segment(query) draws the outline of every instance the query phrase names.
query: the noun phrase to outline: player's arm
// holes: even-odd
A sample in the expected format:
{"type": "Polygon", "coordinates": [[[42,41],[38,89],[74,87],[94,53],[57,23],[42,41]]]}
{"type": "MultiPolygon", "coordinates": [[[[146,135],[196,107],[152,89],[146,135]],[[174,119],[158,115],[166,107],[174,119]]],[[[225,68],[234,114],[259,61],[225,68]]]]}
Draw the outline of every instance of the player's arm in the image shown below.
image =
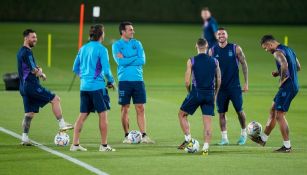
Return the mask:
{"type": "Polygon", "coordinates": [[[237,45],[236,48],[236,54],[237,58],[239,61],[242,67],[242,70],[244,78],[245,83],[244,84],[243,88],[243,92],[247,92],[248,90],[248,67],[245,55],[243,52],[242,48],[241,47],[237,45]]]}
{"type": "Polygon", "coordinates": [[[146,61],[145,53],[142,45],[141,42],[138,41],[137,44],[137,53],[136,60],[129,64],[129,66],[137,66],[144,65],[146,61]]]}
{"type": "Polygon", "coordinates": [[[216,21],[214,20],[212,24],[212,29],[214,33],[215,38],[217,39],[217,37],[218,25],[216,21]]]}
{"type": "Polygon", "coordinates": [[[279,70],[280,78],[280,87],[288,78],[288,73],[287,75],[288,69],[288,63],[286,59],[286,58],[282,52],[277,50],[277,51],[274,52],[274,56],[277,61],[280,65],[280,72],[279,70]]]}
{"type": "Polygon", "coordinates": [[[217,96],[217,95],[220,88],[221,82],[221,73],[219,65],[219,63],[216,59],[215,62],[216,62],[216,66],[215,81],[215,101],[217,96]]]}
{"type": "Polygon", "coordinates": [[[104,52],[102,52],[101,58],[103,59],[100,59],[102,67],[102,69],[104,73],[104,75],[107,79],[107,87],[109,88],[113,88],[114,91],[115,89],[115,83],[111,70],[109,62],[109,58],[108,51],[106,48],[104,52]]]}
{"type": "Polygon", "coordinates": [[[187,66],[185,74],[185,86],[188,92],[192,91],[191,90],[191,76],[192,68],[192,64],[190,59],[188,59],[187,64],[187,66]]]}
{"type": "Polygon", "coordinates": [[[297,70],[298,71],[302,70],[301,69],[301,65],[298,59],[299,58],[296,58],[297,70]]]}
{"type": "Polygon", "coordinates": [[[28,65],[30,69],[32,74],[33,74],[37,77],[39,77],[43,79],[44,80],[46,80],[46,76],[43,72],[42,68],[36,65],[35,61],[34,60],[32,55],[28,54],[25,58],[25,63],[28,65]]]}
{"type": "Polygon", "coordinates": [[[73,67],[73,71],[76,75],[80,76],[80,51],[79,51],[74,61],[73,67]]]}
{"type": "Polygon", "coordinates": [[[208,54],[211,58],[212,54],[212,49],[210,48],[208,52],[208,54]]]}
{"type": "Polygon", "coordinates": [[[119,47],[116,43],[112,45],[112,51],[113,57],[116,63],[120,66],[127,66],[132,63],[132,62],[136,60],[137,57],[125,58],[118,48],[119,47]]]}

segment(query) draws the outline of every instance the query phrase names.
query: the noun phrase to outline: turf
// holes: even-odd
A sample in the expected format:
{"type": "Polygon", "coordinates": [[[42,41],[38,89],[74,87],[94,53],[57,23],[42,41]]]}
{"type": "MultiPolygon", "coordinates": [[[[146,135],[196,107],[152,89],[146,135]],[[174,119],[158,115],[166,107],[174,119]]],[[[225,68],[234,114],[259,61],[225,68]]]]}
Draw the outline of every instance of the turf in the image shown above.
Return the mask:
{"type": "MultiPolygon", "coordinates": [[[[57,123],[52,115],[50,106],[44,107],[33,121],[30,133],[31,138],[47,146],[81,160],[110,174],[237,174],[305,174],[306,170],[307,143],[306,112],[307,82],[305,69],[307,52],[304,45],[307,41],[307,27],[301,26],[226,26],[230,35],[230,40],[240,45],[243,49],[246,55],[249,67],[249,79],[250,91],[244,95],[244,108],[247,115],[248,121],[256,120],[264,125],[267,119],[268,111],[277,88],[278,81],[270,76],[270,72],[275,69],[273,56],[263,51],[259,45],[259,39],[263,34],[272,33],[281,41],[286,34],[289,38],[289,44],[296,52],[302,64],[302,70],[299,74],[301,90],[293,102],[287,118],[290,125],[291,139],[294,150],[292,154],[279,154],[271,152],[283,144],[278,127],[273,131],[266,146],[260,147],[250,141],[244,146],[235,146],[240,132],[239,123],[231,106],[228,115],[228,131],[231,145],[222,147],[215,145],[220,139],[217,116],[213,120],[213,137],[208,158],[197,154],[190,154],[177,150],[176,146],[184,139],[178,123],[177,114],[179,108],[186,95],[183,79],[186,61],[191,56],[195,55],[194,43],[201,33],[201,28],[197,25],[135,24],[136,33],[135,37],[141,40],[145,49],[147,61],[144,71],[148,100],[146,107],[146,114],[148,122],[148,133],[157,143],[153,145],[125,145],[121,143],[123,136],[120,121],[120,115],[116,92],[110,92],[112,109],[109,113],[109,143],[118,150],[113,153],[98,153],[99,142],[98,119],[95,114],[91,114],[84,127],[81,138],[81,144],[90,150],[86,152],[69,153],[69,147],[57,147],[52,143],[57,129],[57,123]]],[[[44,85],[55,92],[61,97],[64,116],[66,120],[73,123],[79,112],[79,80],[76,80],[71,92],[66,92],[73,76],[71,72],[72,63],[77,52],[77,46],[78,24],[52,24],[0,23],[1,41],[0,58],[0,74],[16,71],[16,53],[22,42],[21,32],[26,28],[33,28],[38,31],[39,43],[33,50],[37,63],[43,67],[48,77],[44,85]],[[53,38],[52,67],[47,69],[47,33],[51,33],[53,38]]],[[[90,172],[67,161],[35,148],[25,148],[18,146],[19,141],[0,132],[0,174],[90,174],[90,172]]],[[[0,126],[21,134],[21,122],[23,115],[23,108],[21,99],[18,92],[10,92],[4,91],[4,83],[0,82],[0,103],[1,115],[0,126]]],[[[115,76],[117,70],[110,51],[112,40],[119,37],[116,24],[106,24],[106,39],[105,44],[109,49],[111,66],[115,76]]],[[[202,143],[202,128],[200,110],[190,119],[192,136],[202,143]]],[[[131,129],[137,129],[134,111],[132,107],[130,118],[131,129]]],[[[71,137],[73,132],[68,132],[71,137]]]]}

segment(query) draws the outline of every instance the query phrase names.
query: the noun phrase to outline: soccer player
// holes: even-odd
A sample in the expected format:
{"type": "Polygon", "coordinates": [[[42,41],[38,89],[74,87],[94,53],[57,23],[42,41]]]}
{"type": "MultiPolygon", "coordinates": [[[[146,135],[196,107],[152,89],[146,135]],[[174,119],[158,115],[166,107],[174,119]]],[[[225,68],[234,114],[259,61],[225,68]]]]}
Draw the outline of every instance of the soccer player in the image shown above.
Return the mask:
{"type": "Polygon", "coordinates": [[[216,37],[216,33],[218,29],[218,25],[214,17],[211,16],[211,13],[208,7],[203,7],[201,11],[201,16],[203,20],[204,24],[203,25],[203,36],[207,41],[209,46],[209,50],[213,45],[215,45],[217,41],[216,37]]]}
{"type": "Polygon", "coordinates": [[[110,99],[106,87],[114,89],[114,80],[111,71],[109,61],[108,51],[101,43],[104,39],[105,34],[103,25],[94,25],[90,27],[89,34],[89,42],[81,47],[75,59],[73,67],[73,72],[77,74],[80,78],[81,82],[80,87],[80,113],[75,123],[73,143],[70,148],[70,151],[87,151],[87,149],[83,147],[79,144],[79,139],[82,127],[90,112],[94,112],[97,111],[99,118],[99,125],[101,137],[101,144],[99,150],[105,152],[112,151],[116,151],[107,143],[108,127],[107,110],[111,109],[110,108],[110,99]],[[107,80],[107,84],[105,83],[104,76],[105,76],[107,80]]]}
{"type": "Polygon", "coordinates": [[[275,59],[277,70],[272,72],[272,77],[280,77],[279,82],[279,90],[275,96],[272,106],[270,110],[270,115],[267,122],[264,132],[257,137],[251,139],[260,145],[264,146],[268,139],[268,137],[275,126],[277,121],[278,125],[279,124],[282,137],[283,137],[283,146],[275,151],[288,153],[292,151],[289,135],[289,130],[288,123],[285,117],[286,113],[289,109],[291,102],[299,91],[298,77],[297,73],[301,68],[299,61],[296,55],[292,49],[286,46],[281,44],[271,35],[264,35],[261,39],[260,43],[263,49],[273,55],[275,59]]]}
{"type": "Polygon", "coordinates": [[[145,63],[145,55],[143,47],[140,41],[134,39],[134,30],[133,26],[131,22],[121,22],[119,26],[119,32],[122,38],[118,40],[112,45],[112,50],[114,59],[118,66],[117,69],[117,74],[119,83],[118,88],[119,100],[118,102],[121,106],[121,121],[125,136],[123,142],[124,143],[131,143],[127,136],[129,132],[129,119],[128,115],[130,104],[131,98],[132,98],[135,108],[137,116],[137,123],[141,133],[142,133],[142,143],[154,143],[149,137],[146,132],[145,106],[146,100],[146,95],[145,86],[143,78],[143,66],[145,63]]]}
{"type": "Polygon", "coordinates": [[[36,45],[37,41],[37,36],[35,31],[31,29],[27,29],[23,32],[24,42],[23,47],[20,48],[17,54],[18,70],[20,81],[20,85],[19,90],[23,100],[25,115],[22,124],[23,131],[22,136],[22,145],[31,146],[32,144],[29,139],[28,135],[30,128],[31,122],[35,114],[39,112],[39,108],[43,108],[46,104],[51,103],[53,112],[55,116],[59,123],[59,127],[60,131],[63,131],[74,128],[71,124],[65,123],[62,113],[60,102],[60,97],[51,92],[40,85],[39,78],[46,81],[46,76],[43,72],[41,67],[37,66],[32,52],[32,48],[36,45]]]}
{"type": "Polygon", "coordinates": [[[208,46],[205,39],[199,38],[196,44],[196,48],[199,55],[189,58],[187,62],[187,66],[185,76],[185,84],[188,94],[186,98],[183,102],[179,111],[178,115],[181,128],[184,134],[185,141],[177,148],[179,149],[184,149],[188,145],[191,140],[190,125],[187,116],[189,115],[193,115],[196,110],[200,105],[203,117],[204,132],[204,144],[202,150],[204,155],[208,155],[209,146],[212,134],[211,122],[214,115],[214,105],[216,97],[218,93],[221,81],[221,75],[218,61],[214,58],[212,58],[206,54],[208,46]],[[192,86],[191,83],[191,75],[192,77],[192,86]]]}
{"type": "Polygon", "coordinates": [[[248,68],[245,56],[240,46],[232,43],[228,43],[228,36],[227,31],[223,28],[218,28],[217,34],[218,44],[214,46],[210,49],[209,54],[214,57],[219,61],[221,71],[221,75],[222,79],[219,93],[217,97],[217,107],[218,109],[220,126],[222,138],[219,145],[226,145],[230,143],[227,136],[226,117],[226,113],[228,110],[229,102],[231,101],[237,113],[238,117],[241,127],[241,134],[237,143],[237,144],[241,145],[245,144],[247,136],[246,129],[246,117],[242,107],[243,102],[242,95],[242,91],[247,93],[248,89],[248,68]],[[239,77],[239,62],[241,65],[244,78],[244,83],[243,90],[241,90],[240,82],[239,77]]]}

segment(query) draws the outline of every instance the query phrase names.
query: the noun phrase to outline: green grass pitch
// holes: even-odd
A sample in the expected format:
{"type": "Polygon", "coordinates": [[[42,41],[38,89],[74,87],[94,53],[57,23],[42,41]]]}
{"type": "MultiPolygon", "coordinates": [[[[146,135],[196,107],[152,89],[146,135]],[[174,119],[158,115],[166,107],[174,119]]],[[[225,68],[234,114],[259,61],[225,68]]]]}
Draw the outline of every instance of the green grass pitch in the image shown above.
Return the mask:
{"type": "MultiPolygon", "coordinates": [[[[123,133],[121,126],[119,107],[117,103],[117,92],[110,92],[112,109],[109,113],[109,144],[116,148],[118,152],[106,153],[98,152],[99,143],[98,119],[95,114],[91,114],[84,127],[81,137],[81,144],[88,148],[89,152],[70,152],[68,147],[58,147],[53,144],[53,139],[57,131],[57,123],[52,114],[50,105],[41,110],[32,123],[30,133],[31,138],[49,147],[87,163],[109,174],[205,174],[269,174],[273,175],[294,174],[306,174],[307,156],[307,129],[306,125],[307,99],[307,51],[306,47],[307,39],[307,26],[244,26],[228,25],[229,41],[241,45],[246,56],[249,68],[249,92],[244,95],[244,109],[247,115],[247,122],[254,120],[258,121],[264,126],[268,116],[268,112],[274,96],[277,91],[278,80],[271,77],[270,73],[275,67],[273,56],[265,52],[259,45],[259,39],[264,34],[271,33],[282,42],[285,35],[289,36],[289,46],[295,50],[302,66],[302,70],[299,74],[300,91],[292,104],[287,117],[290,127],[290,134],[293,152],[289,154],[281,154],[272,152],[283,144],[278,125],[273,131],[265,147],[260,147],[248,140],[246,145],[242,146],[235,145],[240,133],[239,123],[231,105],[228,115],[228,131],[231,145],[222,147],[215,145],[220,139],[220,134],[217,116],[213,120],[213,137],[209,155],[205,158],[199,154],[190,154],[177,150],[176,146],[182,142],[183,135],[179,126],[177,114],[179,108],[186,95],[184,84],[184,73],[187,58],[196,54],[195,41],[201,34],[201,25],[171,24],[135,24],[136,38],[141,40],[145,50],[147,62],[144,68],[144,75],[147,91],[148,102],[146,106],[146,114],[148,125],[148,133],[157,143],[153,145],[122,145],[123,133]]],[[[73,124],[79,112],[79,80],[76,80],[71,92],[66,92],[73,76],[71,69],[77,50],[78,24],[0,23],[1,38],[0,43],[0,74],[17,71],[16,64],[16,53],[23,42],[22,31],[27,28],[32,28],[36,30],[38,35],[38,45],[33,50],[38,65],[42,66],[48,78],[44,85],[58,94],[61,98],[64,118],[73,124]],[[52,33],[52,68],[47,68],[47,33],[52,33]]],[[[88,170],[34,147],[19,147],[19,140],[0,132],[0,174],[6,175],[15,174],[92,174],[88,170]]],[[[18,91],[10,92],[4,91],[4,82],[0,81],[0,126],[21,134],[21,121],[23,117],[23,107],[21,98],[18,91]]],[[[105,44],[109,50],[112,72],[116,76],[116,66],[111,54],[111,41],[119,38],[117,24],[105,24],[106,36],[105,44]]],[[[202,146],[202,123],[200,110],[194,116],[190,117],[192,137],[198,139],[202,146]]],[[[135,112],[132,106],[130,113],[130,129],[137,129],[135,112]]],[[[84,42],[86,42],[88,25],[84,29],[84,42]]],[[[73,136],[71,130],[68,135],[73,136]]]]}

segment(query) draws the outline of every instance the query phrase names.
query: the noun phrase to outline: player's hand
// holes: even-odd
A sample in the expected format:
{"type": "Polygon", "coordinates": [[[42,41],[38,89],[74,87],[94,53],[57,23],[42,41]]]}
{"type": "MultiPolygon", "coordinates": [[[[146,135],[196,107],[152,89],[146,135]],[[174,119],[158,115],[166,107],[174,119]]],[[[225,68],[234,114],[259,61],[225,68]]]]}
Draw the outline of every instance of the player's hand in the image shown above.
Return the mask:
{"type": "Polygon", "coordinates": [[[106,86],[109,90],[110,89],[113,88],[111,89],[116,90],[115,84],[114,83],[110,83],[108,82],[106,86]]]}
{"type": "Polygon", "coordinates": [[[280,83],[279,87],[281,87],[285,81],[290,77],[288,75],[287,77],[280,81],[280,83]]]}
{"type": "Polygon", "coordinates": [[[117,52],[117,57],[119,58],[123,58],[123,55],[119,52],[118,54],[117,52]]]}
{"type": "Polygon", "coordinates": [[[275,77],[279,76],[279,72],[277,71],[272,71],[272,73],[271,73],[273,77],[275,77]]]}
{"type": "Polygon", "coordinates": [[[243,87],[242,92],[245,92],[245,94],[248,90],[248,83],[245,83],[243,87]]]}
{"type": "Polygon", "coordinates": [[[42,78],[42,79],[44,82],[47,78],[45,74],[43,73],[38,77],[42,78]]]}

